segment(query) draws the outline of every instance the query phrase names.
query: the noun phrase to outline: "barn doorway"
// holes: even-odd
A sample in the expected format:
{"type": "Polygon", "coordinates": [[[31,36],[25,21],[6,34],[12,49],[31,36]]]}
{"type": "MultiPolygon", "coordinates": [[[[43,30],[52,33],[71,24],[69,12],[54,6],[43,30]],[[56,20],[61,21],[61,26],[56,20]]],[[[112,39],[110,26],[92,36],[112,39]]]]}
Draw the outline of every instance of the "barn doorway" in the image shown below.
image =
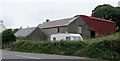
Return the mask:
{"type": "Polygon", "coordinates": [[[91,34],[90,34],[92,38],[95,38],[95,31],[91,31],[91,34]]]}

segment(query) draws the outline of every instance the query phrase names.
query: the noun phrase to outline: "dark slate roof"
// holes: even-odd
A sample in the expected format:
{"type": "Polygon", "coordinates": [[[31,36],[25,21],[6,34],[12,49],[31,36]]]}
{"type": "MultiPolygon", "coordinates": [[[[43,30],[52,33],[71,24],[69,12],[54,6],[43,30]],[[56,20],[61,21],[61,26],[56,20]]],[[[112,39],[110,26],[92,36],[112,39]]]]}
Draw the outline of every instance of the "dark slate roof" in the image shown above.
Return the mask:
{"type": "Polygon", "coordinates": [[[76,17],[71,17],[73,18],[69,18],[57,20],[53,21],[45,22],[42,24],[38,25],[40,29],[41,28],[48,28],[53,27],[66,26],[70,23],[76,19],[76,17]]]}
{"type": "Polygon", "coordinates": [[[19,29],[17,27],[16,29],[12,29],[12,30],[15,34],[19,29]]]}
{"type": "Polygon", "coordinates": [[[25,37],[30,35],[37,27],[34,27],[30,28],[25,28],[18,30],[15,34],[16,37],[25,37]]]}

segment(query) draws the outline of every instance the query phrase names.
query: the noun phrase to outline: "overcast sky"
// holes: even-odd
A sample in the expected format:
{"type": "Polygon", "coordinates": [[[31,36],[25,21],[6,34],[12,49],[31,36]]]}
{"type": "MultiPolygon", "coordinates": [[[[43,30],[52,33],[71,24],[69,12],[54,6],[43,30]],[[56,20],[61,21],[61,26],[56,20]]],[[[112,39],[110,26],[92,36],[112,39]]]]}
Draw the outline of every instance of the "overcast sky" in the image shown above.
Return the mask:
{"type": "Polygon", "coordinates": [[[93,9],[97,6],[103,4],[109,4],[114,6],[118,6],[118,3],[120,0],[83,0],[85,1],[77,0],[0,0],[0,19],[4,21],[4,25],[8,28],[18,28],[22,26],[22,27],[26,28],[28,26],[33,27],[37,26],[37,25],[42,23],[45,22],[46,19],[50,19],[51,21],[60,19],[72,17],[76,15],[86,15],[90,16],[93,9]]]}

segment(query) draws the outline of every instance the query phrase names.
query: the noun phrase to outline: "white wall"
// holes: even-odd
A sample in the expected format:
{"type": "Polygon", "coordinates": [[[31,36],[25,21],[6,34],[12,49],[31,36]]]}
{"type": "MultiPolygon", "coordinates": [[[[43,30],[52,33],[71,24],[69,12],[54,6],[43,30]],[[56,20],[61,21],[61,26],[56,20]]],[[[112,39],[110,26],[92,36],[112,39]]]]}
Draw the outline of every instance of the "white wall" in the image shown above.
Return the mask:
{"type": "Polygon", "coordinates": [[[7,28],[3,25],[3,21],[1,19],[0,24],[0,33],[6,29],[7,28]]]}

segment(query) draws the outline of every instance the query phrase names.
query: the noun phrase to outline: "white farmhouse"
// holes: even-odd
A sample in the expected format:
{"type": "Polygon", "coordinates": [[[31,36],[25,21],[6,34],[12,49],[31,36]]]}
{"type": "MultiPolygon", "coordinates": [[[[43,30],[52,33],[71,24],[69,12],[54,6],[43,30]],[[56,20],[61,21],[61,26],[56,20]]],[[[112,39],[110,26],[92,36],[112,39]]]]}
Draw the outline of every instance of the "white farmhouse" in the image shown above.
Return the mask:
{"type": "Polygon", "coordinates": [[[3,21],[1,19],[0,24],[0,33],[6,29],[7,28],[3,25],[3,21]]]}

